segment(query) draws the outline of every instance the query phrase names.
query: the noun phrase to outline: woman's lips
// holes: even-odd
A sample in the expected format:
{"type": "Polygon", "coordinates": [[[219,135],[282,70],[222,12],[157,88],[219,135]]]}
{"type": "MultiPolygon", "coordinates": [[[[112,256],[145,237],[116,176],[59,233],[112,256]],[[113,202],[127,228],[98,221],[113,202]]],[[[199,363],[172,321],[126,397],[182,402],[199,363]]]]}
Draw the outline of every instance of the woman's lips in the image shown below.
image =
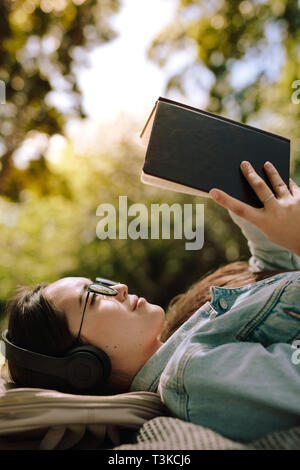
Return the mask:
{"type": "Polygon", "coordinates": [[[135,310],[136,309],[139,298],[135,295],[134,298],[133,306],[134,304],[133,310],[135,310]]]}
{"type": "Polygon", "coordinates": [[[136,307],[137,308],[142,305],[142,304],[146,302],[146,300],[142,297],[138,298],[138,299],[136,307]]]}
{"type": "Polygon", "coordinates": [[[135,294],[134,298],[135,296],[134,302],[134,306],[133,310],[137,310],[135,309],[137,308],[145,302],[147,301],[142,297],[137,297],[135,294]]]}

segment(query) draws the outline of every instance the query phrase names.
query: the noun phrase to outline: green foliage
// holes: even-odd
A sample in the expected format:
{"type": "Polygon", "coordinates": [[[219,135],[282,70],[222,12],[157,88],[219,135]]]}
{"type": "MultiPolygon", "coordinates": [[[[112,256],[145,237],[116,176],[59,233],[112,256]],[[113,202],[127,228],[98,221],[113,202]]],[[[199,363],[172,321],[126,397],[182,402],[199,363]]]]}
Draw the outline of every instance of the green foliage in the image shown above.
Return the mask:
{"type": "Polygon", "coordinates": [[[6,104],[0,106],[0,149],[1,153],[0,180],[0,192],[5,193],[5,182],[13,166],[12,156],[32,129],[50,135],[61,132],[65,123],[69,116],[75,117],[84,115],[81,103],[81,93],[78,87],[78,78],[75,70],[81,65],[87,66],[87,52],[95,46],[113,39],[116,35],[108,23],[112,14],[119,10],[119,0],[3,0],[0,4],[0,78],[6,85],[6,104]],[[69,105],[67,109],[56,104],[60,93],[68,97],[69,105]]]}

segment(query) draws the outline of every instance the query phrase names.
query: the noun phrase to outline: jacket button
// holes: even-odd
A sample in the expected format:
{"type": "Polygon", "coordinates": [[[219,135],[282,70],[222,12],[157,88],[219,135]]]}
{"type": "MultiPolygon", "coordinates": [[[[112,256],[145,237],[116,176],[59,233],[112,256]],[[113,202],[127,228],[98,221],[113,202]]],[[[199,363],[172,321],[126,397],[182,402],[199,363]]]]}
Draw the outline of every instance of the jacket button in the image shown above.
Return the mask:
{"type": "Polygon", "coordinates": [[[223,298],[222,297],[219,301],[219,304],[222,309],[226,309],[227,307],[227,303],[225,299],[223,298]]]}

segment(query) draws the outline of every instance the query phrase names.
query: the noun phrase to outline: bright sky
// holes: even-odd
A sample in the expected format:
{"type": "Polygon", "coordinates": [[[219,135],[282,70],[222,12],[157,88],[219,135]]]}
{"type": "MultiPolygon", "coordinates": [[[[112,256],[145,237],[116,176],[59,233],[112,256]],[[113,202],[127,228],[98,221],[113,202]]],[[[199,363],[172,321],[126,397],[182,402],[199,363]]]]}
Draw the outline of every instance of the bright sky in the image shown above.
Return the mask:
{"type": "MultiPolygon", "coordinates": [[[[147,48],[155,37],[174,17],[178,4],[178,0],[122,0],[122,6],[119,13],[112,17],[112,24],[118,35],[117,39],[105,45],[99,46],[91,56],[91,67],[80,72],[80,83],[83,94],[85,110],[90,117],[100,122],[111,123],[121,112],[138,119],[144,120],[159,95],[165,96],[164,88],[168,77],[172,71],[178,72],[184,65],[194,60],[197,51],[187,50],[173,55],[165,67],[161,68],[146,57],[147,48]]],[[[270,75],[276,75],[282,58],[280,48],[274,49],[280,38],[278,31],[270,26],[267,30],[266,34],[271,46],[266,48],[259,61],[251,49],[246,55],[244,63],[235,65],[232,69],[233,84],[238,88],[253,80],[259,69],[267,68],[270,75]],[[278,59],[274,61],[274,53],[278,59]]],[[[188,84],[188,96],[183,97],[170,94],[167,96],[201,108],[205,108],[207,97],[207,91],[212,83],[212,75],[203,69],[200,73],[201,86],[197,80],[188,84]]]]}
{"type": "Polygon", "coordinates": [[[91,118],[95,118],[99,121],[112,121],[121,112],[127,113],[135,117],[143,118],[152,106],[159,95],[163,95],[163,89],[166,82],[166,72],[155,64],[149,61],[146,56],[146,50],[154,37],[173,17],[178,2],[173,0],[123,0],[120,12],[112,18],[112,25],[119,35],[117,39],[99,48],[93,52],[91,59],[91,68],[82,72],[80,76],[80,82],[83,92],[85,110],[91,118]]]}

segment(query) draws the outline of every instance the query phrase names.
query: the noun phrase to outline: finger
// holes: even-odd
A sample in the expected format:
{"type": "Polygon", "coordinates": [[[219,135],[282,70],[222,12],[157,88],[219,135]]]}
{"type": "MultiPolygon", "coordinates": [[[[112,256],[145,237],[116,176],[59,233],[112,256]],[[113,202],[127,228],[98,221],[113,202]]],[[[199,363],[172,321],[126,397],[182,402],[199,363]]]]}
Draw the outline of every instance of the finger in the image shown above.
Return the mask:
{"type": "Polygon", "coordinates": [[[264,166],[265,169],[268,177],[274,190],[274,192],[278,197],[282,197],[286,195],[289,195],[290,193],[289,189],[281,177],[274,165],[270,162],[266,162],[264,166]]]}
{"type": "Polygon", "coordinates": [[[293,196],[297,194],[299,195],[300,191],[300,189],[296,182],[293,181],[292,178],[289,178],[289,189],[291,193],[293,196]]]}
{"type": "Polygon", "coordinates": [[[219,204],[225,208],[231,211],[236,215],[245,219],[249,221],[250,223],[257,224],[263,216],[261,209],[257,209],[247,204],[242,202],[235,198],[229,195],[223,191],[215,188],[211,189],[208,194],[219,204]]]}
{"type": "Polygon", "coordinates": [[[260,200],[264,204],[265,199],[268,199],[268,205],[272,205],[276,204],[276,198],[269,198],[274,194],[269,187],[265,182],[256,172],[252,166],[249,162],[243,161],[241,164],[241,169],[243,174],[254,191],[260,200]]]}

